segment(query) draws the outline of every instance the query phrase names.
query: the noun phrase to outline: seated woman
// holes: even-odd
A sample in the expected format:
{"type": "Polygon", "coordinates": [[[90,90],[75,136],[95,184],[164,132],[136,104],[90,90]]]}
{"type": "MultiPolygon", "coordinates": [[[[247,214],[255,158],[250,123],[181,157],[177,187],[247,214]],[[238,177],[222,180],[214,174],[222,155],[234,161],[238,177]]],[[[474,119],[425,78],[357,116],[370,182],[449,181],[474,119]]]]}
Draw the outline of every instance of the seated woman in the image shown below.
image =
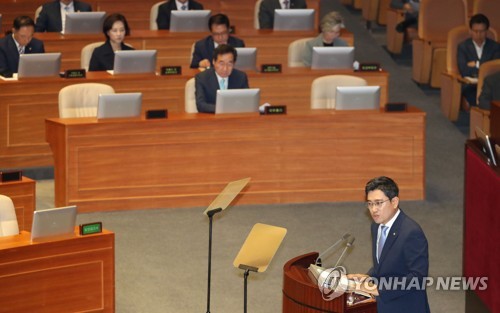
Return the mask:
{"type": "Polygon", "coordinates": [[[343,19],[340,13],[333,11],[324,16],[321,21],[320,25],[321,33],[315,38],[311,40],[306,42],[305,49],[302,61],[306,66],[311,66],[312,59],[312,55],[313,47],[344,47],[348,46],[347,42],[340,38],[339,38],[341,29],[343,25],[343,19]]]}
{"type": "Polygon", "coordinates": [[[107,16],[103,24],[103,32],[107,39],[104,44],[94,49],[89,64],[89,71],[100,71],[113,70],[114,64],[114,52],[120,50],[135,50],[123,42],[125,37],[131,33],[127,21],[123,15],[117,13],[107,16]]]}

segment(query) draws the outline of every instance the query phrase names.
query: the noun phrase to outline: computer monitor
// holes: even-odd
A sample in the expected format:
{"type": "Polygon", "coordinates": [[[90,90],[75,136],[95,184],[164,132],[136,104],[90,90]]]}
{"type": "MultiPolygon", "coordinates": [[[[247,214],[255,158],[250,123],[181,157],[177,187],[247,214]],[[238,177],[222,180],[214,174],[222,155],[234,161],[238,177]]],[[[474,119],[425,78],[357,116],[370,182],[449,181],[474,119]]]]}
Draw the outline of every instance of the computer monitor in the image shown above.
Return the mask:
{"type": "Polygon", "coordinates": [[[257,48],[253,47],[246,47],[244,48],[239,47],[235,48],[237,52],[237,59],[234,67],[240,70],[256,70],[257,68],[256,64],[257,56],[257,48]]]}
{"type": "Polygon", "coordinates": [[[106,12],[70,12],[66,14],[65,21],[64,34],[100,34],[102,31],[103,23],[105,18],[106,12]]]}
{"type": "Polygon", "coordinates": [[[188,10],[184,11],[180,10],[172,10],[171,13],[170,22],[170,26],[169,30],[172,32],[204,32],[208,31],[208,22],[211,14],[211,10],[188,10]]]}
{"type": "Polygon", "coordinates": [[[260,100],[260,89],[256,88],[252,89],[234,89],[218,90],[216,98],[216,107],[215,112],[216,114],[227,113],[241,113],[258,112],[260,100]]]}
{"type": "Polygon", "coordinates": [[[97,112],[97,119],[112,118],[132,118],[141,116],[142,98],[142,93],[119,93],[115,94],[99,94],[97,112]]]}
{"type": "Polygon", "coordinates": [[[31,233],[31,240],[34,241],[43,240],[54,236],[69,237],[74,236],[74,230],[76,221],[77,209],[76,205],[56,208],[43,210],[38,210],[34,211],[31,233]]]}
{"type": "Polygon", "coordinates": [[[380,86],[338,86],[336,89],[336,93],[335,106],[336,110],[380,110],[380,86]]]}
{"type": "Polygon", "coordinates": [[[494,152],[492,148],[492,144],[489,136],[482,131],[480,127],[476,126],[475,131],[476,136],[480,142],[481,146],[483,152],[489,160],[494,166],[497,166],[496,157],[494,152]]]}
{"type": "Polygon", "coordinates": [[[156,66],[157,50],[122,50],[115,52],[113,74],[120,74],[143,73],[155,73],[156,66]]]}
{"type": "Polygon", "coordinates": [[[312,56],[311,69],[353,69],[354,55],[354,47],[313,47],[312,56]]]}
{"type": "Polygon", "coordinates": [[[275,9],[274,14],[274,24],[273,29],[276,30],[286,31],[290,30],[314,30],[315,9],[275,9]]]}
{"type": "Polygon", "coordinates": [[[21,54],[19,57],[18,78],[37,77],[58,77],[59,75],[61,64],[61,53],[38,53],[36,54],[21,54]]]}

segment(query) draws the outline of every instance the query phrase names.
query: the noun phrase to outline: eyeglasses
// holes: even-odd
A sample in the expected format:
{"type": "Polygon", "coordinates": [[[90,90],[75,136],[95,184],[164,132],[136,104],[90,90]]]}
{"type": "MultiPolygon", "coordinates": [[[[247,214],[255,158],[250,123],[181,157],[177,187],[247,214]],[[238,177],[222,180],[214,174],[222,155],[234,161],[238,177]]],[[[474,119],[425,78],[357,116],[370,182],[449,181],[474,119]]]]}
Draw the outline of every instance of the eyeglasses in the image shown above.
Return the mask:
{"type": "Polygon", "coordinates": [[[372,201],[367,201],[365,204],[367,209],[378,208],[384,203],[391,200],[392,199],[387,199],[385,200],[378,200],[371,202],[372,201]]]}

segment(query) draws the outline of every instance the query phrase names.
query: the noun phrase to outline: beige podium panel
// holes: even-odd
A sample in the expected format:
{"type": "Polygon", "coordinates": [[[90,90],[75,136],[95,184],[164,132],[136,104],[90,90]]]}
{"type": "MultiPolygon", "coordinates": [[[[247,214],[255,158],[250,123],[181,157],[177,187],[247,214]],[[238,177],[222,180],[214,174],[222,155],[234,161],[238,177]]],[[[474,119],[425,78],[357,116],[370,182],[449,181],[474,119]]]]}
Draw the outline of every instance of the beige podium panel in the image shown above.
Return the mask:
{"type": "Polygon", "coordinates": [[[213,210],[219,209],[223,210],[227,208],[229,205],[236,197],[246,185],[247,185],[251,178],[250,177],[236,181],[230,182],[204,212],[206,214],[213,210]]]}

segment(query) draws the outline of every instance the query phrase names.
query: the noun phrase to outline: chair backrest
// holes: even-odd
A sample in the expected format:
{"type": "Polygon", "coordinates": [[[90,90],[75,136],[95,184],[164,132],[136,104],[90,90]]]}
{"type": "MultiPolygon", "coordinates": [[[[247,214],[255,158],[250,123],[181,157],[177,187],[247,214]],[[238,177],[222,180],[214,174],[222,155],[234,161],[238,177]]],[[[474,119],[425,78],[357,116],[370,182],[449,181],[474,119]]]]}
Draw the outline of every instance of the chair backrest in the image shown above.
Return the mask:
{"type": "Polygon", "coordinates": [[[316,78],[312,83],[311,88],[311,109],[335,109],[336,86],[366,86],[368,82],[364,79],[359,77],[348,75],[329,75],[316,78]]]}
{"type": "Polygon", "coordinates": [[[499,71],[500,71],[500,59],[495,59],[481,64],[478,75],[477,90],[477,98],[479,98],[480,93],[481,93],[484,80],[486,77],[499,71]]]}
{"type": "MultiPolygon", "coordinates": [[[[500,0],[476,0],[474,3],[473,14],[481,13],[487,16],[490,23],[490,27],[500,30],[500,0]]],[[[468,0],[471,1],[473,0],[468,0]]]]}
{"type": "Polygon", "coordinates": [[[465,0],[421,0],[420,5],[418,27],[418,32],[419,38],[432,42],[446,42],[449,31],[455,27],[464,25],[468,25],[467,16],[467,6],[465,0]]]}
{"type": "Polygon", "coordinates": [[[90,60],[93,52],[95,48],[105,43],[103,42],[93,42],[95,43],[88,44],[82,48],[81,53],[81,68],[83,68],[87,71],[88,71],[90,60]]]}
{"type": "Polygon", "coordinates": [[[42,9],[42,8],[41,4],[35,11],[34,18],[35,23],[36,23],[36,19],[37,20],[42,9]]]}
{"type": "Polygon", "coordinates": [[[259,17],[260,5],[262,1],[263,0],[257,0],[255,4],[254,13],[254,28],[256,29],[260,29],[259,17]]]}
{"type": "Polygon", "coordinates": [[[153,5],[151,8],[150,13],[150,22],[149,29],[152,30],[158,30],[157,22],[156,21],[158,14],[158,9],[160,5],[167,2],[168,1],[162,1],[154,4],[153,5]]]}
{"type": "Polygon", "coordinates": [[[114,93],[114,88],[106,84],[94,83],[82,83],[67,86],[61,89],[59,93],[59,117],[63,118],[84,117],[96,117],[97,115],[98,94],[110,94],[114,93]]]}
{"type": "Polygon", "coordinates": [[[196,107],[195,86],[195,78],[191,78],[186,82],[185,87],[185,112],[188,113],[198,113],[197,106],[196,107]]]}
{"type": "Polygon", "coordinates": [[[288,47],[288,67],[305,67],[305,64],[302,62],[305,49],[306,42],[314,38],[301,38],[290,43],[288,47]]]}
{"type": "Polygon", "coordinates": [[[19,229],[14,205],[12,201],[9,197],[0,194],[0,237],[6,236],[10,236],[19,234],[19,229]]]}

